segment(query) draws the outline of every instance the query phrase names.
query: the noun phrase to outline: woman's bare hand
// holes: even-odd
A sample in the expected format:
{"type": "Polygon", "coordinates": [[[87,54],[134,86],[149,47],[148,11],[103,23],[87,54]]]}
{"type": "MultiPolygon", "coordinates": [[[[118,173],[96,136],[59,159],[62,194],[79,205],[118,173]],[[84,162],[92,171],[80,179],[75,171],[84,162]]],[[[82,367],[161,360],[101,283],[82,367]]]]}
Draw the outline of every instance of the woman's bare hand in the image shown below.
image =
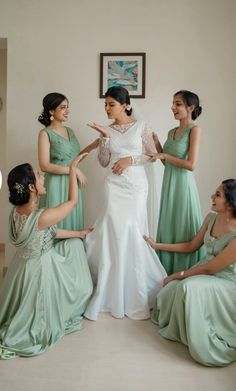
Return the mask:
{"type": "Polygon", "coordinates": [[[101,137],[109,137],[108,131],[106,127],[98,124],[94,122],[90,124],[86,124],[90,127],[98,132],[103,136],[101,137]]]}
{"type": "Polygon", "coordinates": [[[157,248],[157,244],[154,240],[154,239],[145,235],[143,237],[146,242],[154,249],[156,250],[157,248]]]}
{"type": "Polygon", "coordinates": [[[112,170],[113,174],[121,175],[125,169],[127,169],[131,164],[131,157],[125,157],[120,159],[113,165],[112,170]]]}
{"type": "Polygon", "coordinates": [[[73,167],[77,167],[78,163],[82,161],[88,154],[88,152],[84,152],[86,153],[78,154],[71,163],[72,168],[73,167]]]}
{"type": "Polygon", "coordinates": [[[76,171],[77,178],[81,186],[81,187],[85,187],[87,184],[87,179],[86,177],[81,170],[77,168],[76,171]]]}
{"type": "Polygon", "coordinates": [[[94,230],[94,228],[90,227],[90,228],[80,231],[79,232],[79,237],[82,239],[86,237],[86,236],[94,230]]]}

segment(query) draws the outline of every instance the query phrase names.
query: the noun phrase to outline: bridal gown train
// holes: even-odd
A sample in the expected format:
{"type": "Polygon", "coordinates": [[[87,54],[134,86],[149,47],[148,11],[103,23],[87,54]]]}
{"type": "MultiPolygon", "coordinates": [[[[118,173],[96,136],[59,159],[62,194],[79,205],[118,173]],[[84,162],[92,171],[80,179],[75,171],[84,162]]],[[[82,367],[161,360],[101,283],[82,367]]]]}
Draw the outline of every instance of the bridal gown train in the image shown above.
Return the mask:
{"type": "Polygon", "coordinates": [[[144,153],[156,151],[151,137],[147,135],[146,124],[142,121],[136,121],[129,126],[115,125],[108,128],[110,137],[101,139],[99,158],[101,164],[107,167],[105,178],[105,189],[104,202],[94,226],[94,231],[86,237],[86,247],[88,260],[95,287],[92,298],[86,310],[85,315],[88,319],[96,320],[99,312],[111,312],[114,317],[121,318],[126,315],[133,319],[146,319],[150,317],[150,309],[153,305],[156,294],[161,289],[163,279],[166,273],[155,252],[143,239],[144,234],[148,235],[147,210],[148,183],[144,166],[148,159],[144,153]],[[112,174],[112,165],[121,158],[127,156],[133,156],[133,165],[129,166],[121,175],[112,174]]]}

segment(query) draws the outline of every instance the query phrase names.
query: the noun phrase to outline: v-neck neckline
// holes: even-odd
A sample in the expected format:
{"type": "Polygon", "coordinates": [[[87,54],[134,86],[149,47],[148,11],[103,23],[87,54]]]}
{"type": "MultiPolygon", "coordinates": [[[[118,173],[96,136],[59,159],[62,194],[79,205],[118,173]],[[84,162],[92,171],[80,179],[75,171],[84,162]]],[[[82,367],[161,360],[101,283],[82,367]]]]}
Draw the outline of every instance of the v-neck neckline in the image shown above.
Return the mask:
{"type": "Polygon", "coordinates": [[[176,132],[178,128],[179,127],[174,128],[173,135],[173,141],[176,141],[182,138],[182,137],[186,131],[191,125],[187,127],[182,130],[181,134],[177,137],[176,136],[176,132]]]}
{"type": "Polygon", "coordinates": [[[236,230],[230,231],[227,232],[222,234],[223,235],[216,236],[212,235],[212,233],[214,226],[216,222],[217,217],[217,213],[213,221],[212,222],[209,232],[210,239],[211,238],[213,238],[215,240],[221,239],[222,238],[229,234],[235,233],[236,231],[236,230]]]}
{"type": "Polygon", "coordinates": [[[50,130],[59,137],[63,139],[64,141],[69,142],[71,141],[70,136],[69,129],[66,127],[65,127],[67,132],[68,138],[69,139],[67,139],[61,135],[56,132],[53,128],[49,128],[48,126],[49,131],[50,130]]]}

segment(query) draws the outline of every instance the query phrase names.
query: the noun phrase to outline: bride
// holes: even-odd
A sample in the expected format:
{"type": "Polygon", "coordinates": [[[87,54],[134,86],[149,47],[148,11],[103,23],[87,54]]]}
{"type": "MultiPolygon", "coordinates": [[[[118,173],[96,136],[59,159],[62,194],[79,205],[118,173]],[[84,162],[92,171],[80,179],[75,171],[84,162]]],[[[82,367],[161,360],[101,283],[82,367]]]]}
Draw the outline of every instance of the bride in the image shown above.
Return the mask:
{"type": "Polygon", "coordinates": [[[108,118],[113,120],[112,124],[106,127],[93,123],[89,125],[101,134],[98,157],[100,164],[107,169],[105,179],[105,193],[103,205],[94,225],[94,231],[87,236],[86,241],[87,256],[92,276],[95,286],[92,298],[86,310],[85,315],[88,319],[96,320],[99,312],[110,312],[114,317],[119,318],[126,316],[133,319],[146,319],[150,317],[150,312],[157,292],[161,289],[163,279],[166,275],[165,271],[153,249],[148,246],[142,236],[148,232],[147,208],[148,184],[144,166],[151,159],[145,154],[155,152],[155,145],[148,133],[145,121],[136,121],[131,118],[132,109],[128,92],[124,87],[110,87],[105,95],[105,108],[108,118]]]}

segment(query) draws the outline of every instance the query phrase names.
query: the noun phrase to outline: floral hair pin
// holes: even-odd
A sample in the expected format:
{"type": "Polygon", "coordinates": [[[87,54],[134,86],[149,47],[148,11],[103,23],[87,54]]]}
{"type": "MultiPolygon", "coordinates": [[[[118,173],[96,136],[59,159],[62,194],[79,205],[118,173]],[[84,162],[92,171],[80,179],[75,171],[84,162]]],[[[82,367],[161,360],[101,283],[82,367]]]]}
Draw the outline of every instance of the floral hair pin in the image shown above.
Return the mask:
{"type": "Polygon", "coordinates": [[[129,111],[131,110],[131,105],[129,103],[126,107],[126,110],[129,111]]]}
{"type": "Polygon", "coordinates": [[[14,187],[16,190],[17,194],[23,194],[24,190],[24,186],[23,185],[18,183],[17,181],[14,187]]]}

